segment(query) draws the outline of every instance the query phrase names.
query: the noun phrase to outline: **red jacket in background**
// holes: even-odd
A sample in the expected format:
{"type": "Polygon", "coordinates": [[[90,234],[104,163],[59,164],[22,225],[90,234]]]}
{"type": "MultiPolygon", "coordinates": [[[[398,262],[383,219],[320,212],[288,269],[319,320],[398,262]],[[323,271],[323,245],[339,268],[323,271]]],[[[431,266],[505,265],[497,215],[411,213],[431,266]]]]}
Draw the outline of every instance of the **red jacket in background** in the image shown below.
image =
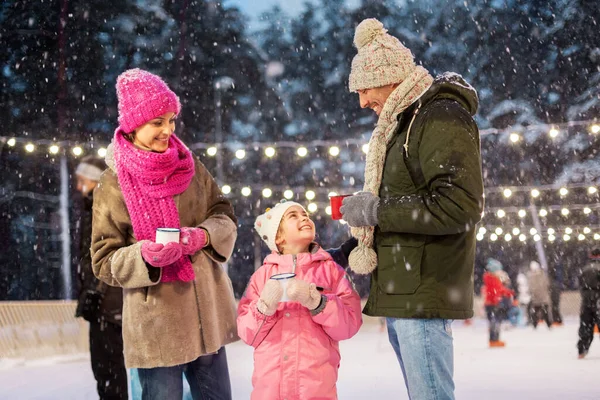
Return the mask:
{"type": "Polygon", "coordinates": [[[514,292],[503,285],[499,277],[493,273],[489,272],[485,272],[483,276],[484,287],[482,291],[485,297],[485,306],[496,306],[499,304],[503,297],[510,297],[514,296],[514,292]]]}

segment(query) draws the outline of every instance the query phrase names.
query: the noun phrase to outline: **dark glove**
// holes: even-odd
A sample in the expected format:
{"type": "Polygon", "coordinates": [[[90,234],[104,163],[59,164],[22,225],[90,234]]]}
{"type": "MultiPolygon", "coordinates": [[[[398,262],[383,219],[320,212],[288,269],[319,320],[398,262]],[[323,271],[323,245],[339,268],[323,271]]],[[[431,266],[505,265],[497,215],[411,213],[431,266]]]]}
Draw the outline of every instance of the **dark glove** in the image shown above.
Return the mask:
{"type": "Polygon", "coordinates": [[[97,321],[100,317],[100,310],[103,298],[103,294],[97,291],[93,290],[83,290],[79,297],[76,310],[75,317],[83,317],[86,321],[90,322],[97,321]]]}
{"type": "Polygon", "coordinates": [[[333,248],[326,250],[332,257],[335,262],[339,265],[344,268],[348,268],[348,258],[351,251],[357,246],[358,242],[356,238],[352,237],[347,240],[340,246],[336,248],[333,248]]]}
{"type": "Polygon", "coordinates": [[[170,242],[165,245],[149,241],[145,241],[142,245],[141,252],[143,259],[149,264],[155,267],[163,267],[174,263],[182,257],[182,246],[177,242],[170,242]]]}
{"type": "Polygon", "coordinates": [[[369,192],[360,192],[352,196],[347,197],[343,199],[343,204],[340,210],[343,219],[352,227],[375,226],[378,224],[377,212],[380,200],[381,199],[369,192]]]}

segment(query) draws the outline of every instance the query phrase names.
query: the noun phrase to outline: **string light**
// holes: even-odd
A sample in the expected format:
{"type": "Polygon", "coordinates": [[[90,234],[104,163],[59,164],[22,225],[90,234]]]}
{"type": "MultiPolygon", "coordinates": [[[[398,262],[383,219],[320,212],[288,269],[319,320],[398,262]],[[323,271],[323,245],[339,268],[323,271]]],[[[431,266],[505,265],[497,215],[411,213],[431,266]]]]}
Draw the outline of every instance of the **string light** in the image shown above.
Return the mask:
{"type": "Polygon", "coordinates": [[[510,189],[506,189],[503,191],[504,197],[509,198],[510,198],[512,194],[512,190],[510,189]]]}
{"type": "Polygon", "coordinates": [[[270,188],[264,188],[262,192],[262,196],[265,198],[270,198],[273,192],[272,191],[270,188]]]}
{"type": "Polygon", "coordinates": [[[73,148],[72,151],[75,156],[81,156],[83,153],[83,149],[81,147],[77,146],[73,148]]]}
{"type": "Polygon", "coordinates": [[[499,227],[498,226],[495,230],[495,234],[497,235],[501,235],[503,233],[503,229],[499,227]]]}
{"type": "Polygon", "coordinates": [[[594,194],[597,193],[597,188],[592,186],[591,185],[588,189],[588,193],[590,194],[594,194]]]}
{"type": "Polygon", "coordinates": [[[101,147],[98,151],[98,156],[102,158],[104,158],[106,156],[107,150],[108,149],[101,147]]]}
{"type": "Polygon", "coordinates": [[[508,242],[512,240],[512,235],[510,233],[506,233],[508,234],[505,234],[504,238],[506,242],[508,242]]]}
{"type": "Polygon", "coordinates": [[[283,194],[286,199],[288,200],[292,199],[294,195],[293,191],[288,189],[289,190],[285,190],[283,194]]]}
{"type": "Polygon", "coordinates": [[[535,242],[539,242],[541,240],[541,236],[539,234],[535,234],[537,235],[534,235],[534,240],[535,242]]]}
{"type": "Polygon", "coordinates": [[[594,134],[596,134],[600,133],[600,125],[596,124],[595,124],[590,127],[590,131],[594,134]]]}
{"type": "Polygon", "coordinates": [[[240,149],[235,152],[235,157],[241,160],[242,159],[244,159],[246,155],[246,151],[242,149],[240,149]]]}
{"type": "Polygon", "coordinates": [[[58,153],[60,149],[59,146],[55,145],[53,145],[49,147],[49,152],[52,154],[56,154],[58,153]]]}
{"type": "Polygon", "coordinates": [[[11,138],[7,141],[7,145],[11,147],[14,147],[16,144],[16,140],[15,138],[11,138]]]}
{"type": "Polygon", "coordinates": [[[549,136],[552,138],[556,138],[559,134],[560,133],[559,130],[553,127],[549,131],[549,136]]]}
{"type": "Polygon", "coordinates": [[[565,233],[570,235],[570,233],[571,235],[573,231],[570,227],[566,227],[568,228],[565,228],[565,233]]]}
{"type": "Polygon", "coordinates": [[[568,216],[570,212],[569,211],[567,208],[564,208],[561,210],[561,214],[564,216],[568,216]]]}
{"type": "Polygon", "coordinates": [[[534,198],[535,198],[539,197],[540,193],[541,192],[537,189],[533,189],[531,192],[531,196],[534,198]]]}
{"type": "Polygon", "coordinates": [[[581,241],[585,240],[585,236],[583,234],[579,234],[578,236],[578,240],[581,241]]]}
{"type": "Polygon", "coordinates": [[[243,187],[241,191],[241,194],[246,197],[250,196],[250,195],[252,191],[249,187],[243,187]]]}
{"type": "Polygon", "coordinates": [[[526,235],[522,234],[519,235],[519,239],[521,242],[525,242],[526,240],[526,235]]]}
{"type": "Polygon", "coordinates": [[[34,151],[35,149],[35,148],[34,144],[30,143],[28,143],[27,145],[26,143],[25,150],[30,153],[34,151]]]}
{"type": "Polygon", "coordinates": [[[265,155],[270,158],[272,158],[276,153],[275,149],[272,147],[267,147],[265,150],[265,155]]]}
{"type": "Polygon", "coordinates": [[[512,233],[514,236],[518,236],[520,233],[520,229],[515,227],[515,228],[512,229],[512,233]]]}
{"type": "Polygon", "coordinates": [[[494,242],[495,241],[499,238],[498,237],[495,233],[492,233],[490,236],[490,240],[494,242]]]}
{"type": "Polygon", "coordinates": [[[564,197],[565,196],[568,194],[568,189],[564,187],[561,187],[559,191],[560,195],[564,197]]]}
{"type": "Polygon", "coordinates": [[[335,157],[339,155],[340,153],[340,148],[336,146],[333,146],[329,148],[329,153],[330,155],[335,157]]]}
{"type": "Polygon", "coordinates": [[[212,146],[207,149],[207,155],[211,157],[215,156],[217,153],[217,148],[213,146],[212,146]]]}
{"type": "Polygon", "coordinates": [[[509,138],[512,143],[518,143],[521,138],[519,134],[514,132],[510,134],[509,138]]]}
{"type": "Polygon", "coordinates": [[[554,235],[550,235],[549,234],[548,239],[550,242],[554,242],[556,238],[555,237],[554,235]]]}
{"type": "Polygon", "coordinates": [[[526,211],[522,209],[518,211],[518,214],[519,218],[524,218],[526,215],[526,211]]]}
{"type": "Polygon", "coordinates": [[[536,228],[531,228],[529,232],[532,236],[537,234],[538,233],[536,228]]]}
{"type": "Polygon", "coordinates": [[[307,190],[305,194],[306,199],[311,200],[313,200],[316,196],[315,192],[311,190],[307,190]]]}
{"type": "Polygon", "coordinates": [[[315,213],[318,209],[318,205],[315,203],[309,203],[307,207],[307,210],[311,213],[315,213]]]}
{"type": "Polygon", "coordinates": [[[588,215],[589,214],[591,213],[591,209],[589,207],[585,207],[583,210],[584,214],[588,215]]]}
{"type": "Polygon", "coordinates": [[[497,211],[497,214],[496,212],[498,218],[504,218],[506,214],[504,210],[501,209],[497,211]]]}
{"type": "Polygon", "coordinates": [[[479,233],[483,235],[484,234],[487,232],[486,228],[482,226],[482,227],[479,228],[479,233]]]}
{"type": "Polygon", "coordinates": [[[544,209],[542,209],[539,211],[539,215],[542,217],[546,217],[548,215],[548,211],[544,209]]]}
{"type": "Polygon", "coordinates": [[[327,215],[331,215],[332,213],[332,211],[331,206],[326,206],[325,211],[327,215]]]}
{"type": "Polygon", "coordinates": [[[227,185],[224,185],[221,189],[222,193],[227,195],[227,194],[231,193],[231,186],[227,185]]]}
{"type": "Polygon", "coordinates": [[[585,235],[586,234],[590,234],[591,233],[591,229],[589,227],[585,227],[583,231],[585,235]]]}
{"type": "Polygon", "coordinates": [[[299,147],[297,150],[297,152],[298,156],[303,157],[305,157],[308,153],[308,151],[306,147],[299,147]]]}
{"type": "Polygon", "coordinates": [[[600,240],[600,234],[596,233],[593,235],[594,240],[600,240]]]}
{"type": "Polygon", "coordinates": [[[369,145],[368,144],[364,144],[362,147],[362,151],[366,154],[367,154],[369,149],[369,145]]]}
{"type": "Polygon", "coordinates": [[[549,228],[548,227],[547,232],[549,235],[554,235],[555,231],[553,228],[549,228]]]}

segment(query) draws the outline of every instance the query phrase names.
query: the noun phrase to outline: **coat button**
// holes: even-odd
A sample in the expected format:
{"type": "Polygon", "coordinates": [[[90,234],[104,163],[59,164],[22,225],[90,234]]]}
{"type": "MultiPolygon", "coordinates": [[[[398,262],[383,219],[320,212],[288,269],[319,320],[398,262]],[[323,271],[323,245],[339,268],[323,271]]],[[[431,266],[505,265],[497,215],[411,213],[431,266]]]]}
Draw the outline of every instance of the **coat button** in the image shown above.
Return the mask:
{"type": "Polygon", "coordinates": [[[283,357],[284,362],[285,361],[287,361],[289,357],[286,355],[283,357]]]}
{"type": "Polygon", "coordinates": [[[286,312],[285,315],[286,317],[290,317],[290,313],[288,312],[286,312]]]}

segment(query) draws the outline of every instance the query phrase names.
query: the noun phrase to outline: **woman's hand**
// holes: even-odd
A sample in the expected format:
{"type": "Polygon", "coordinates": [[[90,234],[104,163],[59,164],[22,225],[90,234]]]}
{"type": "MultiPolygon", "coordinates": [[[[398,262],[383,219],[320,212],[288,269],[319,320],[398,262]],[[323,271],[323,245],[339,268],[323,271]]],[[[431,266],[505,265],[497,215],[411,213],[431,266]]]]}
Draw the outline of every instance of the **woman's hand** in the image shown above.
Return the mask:
{"type": "Polygon", "coordinates": [[[206,230],[202,228],[197,228],[183,227],[180,231],[180,244],[184,255],[190,255],[194,254],[209,244],[209,238],[208,234],[206,230]]]}
{"type": "Polygon", "coordinates": [[[145,241],[141,247],[141,253],[144,260],[149,264],[155,267],[163,267],[172,264],[182,257],[182,246],[176,242],[170,242],[165,245],[149,241],[145,241]]]}

